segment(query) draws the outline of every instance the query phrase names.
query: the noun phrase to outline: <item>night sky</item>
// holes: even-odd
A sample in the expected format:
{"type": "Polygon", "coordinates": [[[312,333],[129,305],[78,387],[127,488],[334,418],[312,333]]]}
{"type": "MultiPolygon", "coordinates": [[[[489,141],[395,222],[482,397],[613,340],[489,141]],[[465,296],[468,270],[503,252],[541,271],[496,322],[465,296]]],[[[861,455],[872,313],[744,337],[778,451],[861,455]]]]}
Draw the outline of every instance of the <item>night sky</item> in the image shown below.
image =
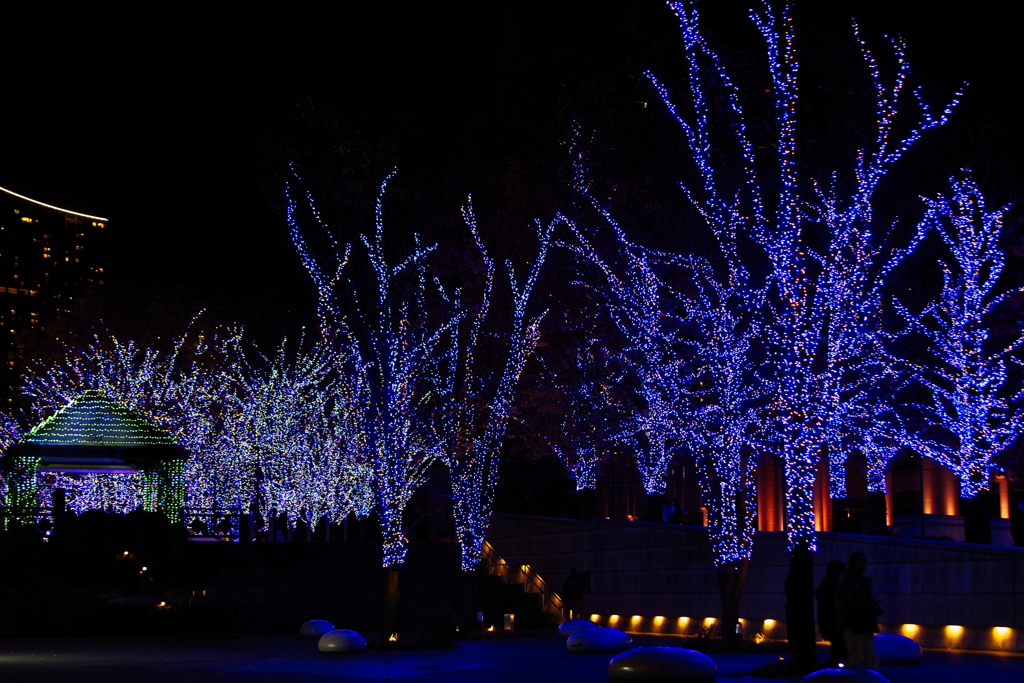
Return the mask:
{"type": "MultiPolygon", "coordinates": [[[[545,171],[562,163],[571,113],[603,105],[593,94],[636,86],[624,80],[648,67],[659,73],[674,67],[674,17],[658,2],[595,3],[534,1],[495,3],[365,3],[328,14],[293,10],[178,15],[86,16],[7,27],[1,46],[5,68],[4,134],[0,156],[0,185],[59,206],[109,217],[114,230],[108,271],[113,281],[144,292],[189,287],[195,300],[217,299],[225,315],[277,332],[309,320],[314,298],[291,249],[280,208],[285,164],[292,151],[321,186],[335,177],[353,181],[333,190],[340,205],[365,207],[336,213],[352,218],[351,232],[370,228],[373,184],[395,163],[416,189],[437,201],[409,201],[427,224],[457,223],[458,198],[471,191],[487,194],[513,159],[539,158],[534,183],[546,182],[545,171]],[[355,175],[320,171],[345,156],[318,154],[318,138],[301,124],[319,112],[335,123],[330,143],[352,141],[374,150],[355,175]],[[448,184],[445,192],[429,192],[438,177],[448,184]]],[[[989,184],[998,201],[1019,200],[1022,145],[1017,98],[1024,59],[1019,48],[1020,11],[1008,3],[978,1],[942,12],[931,2],[797,3],[801,38],[820,46],[834,36],[852,46],[847,19],[855,15],[879,51],[882,33],[901,32],[907,39],[916,77],[933,103],[945,100],[963,79],[972,82],[957,122],[961,142],[976,130],[989,184]]],[[[704,3],[711,37],[729,44],[748,45],[755,37],[742,12],[751,3],[704,3]]],[[[550,217],[554,195],[532,193],[526,181],[518,199],[524,213],[550,217]]],[[[621,120],[590,110],[593,121],[621,120]]],[[[805,64],[819,56],[808,48],[805,64]]]]}

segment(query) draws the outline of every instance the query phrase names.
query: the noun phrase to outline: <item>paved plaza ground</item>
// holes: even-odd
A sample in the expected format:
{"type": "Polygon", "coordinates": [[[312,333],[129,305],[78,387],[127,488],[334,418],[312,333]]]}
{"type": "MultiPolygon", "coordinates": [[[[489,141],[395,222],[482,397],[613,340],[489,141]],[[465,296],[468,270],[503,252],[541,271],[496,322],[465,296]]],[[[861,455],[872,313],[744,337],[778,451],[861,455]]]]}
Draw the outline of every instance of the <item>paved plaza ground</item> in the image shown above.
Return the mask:
{"type": "MultiPolygon", "coordinates": [[[[50,638],[0,638],[0,679],[2,683],[64,681],[79,683],[122,681],[213,683],[286,683],[290,681],[356,681],[413,680],[469,683],[513,681],[517,683],[570,683],[607,680],[608,654],[568,654],[563,641],[554,636],[459,641],[460,648],[446,651],[379,652],[351,655],[328,655],[317,653],[316,641],[282,636],[211,635],[207,636],[72,637],[50,638]]],[[[921,666],[884,667],[881,672],[892,682],[964,682],[998,683],[1024,680],[1024,655],[953,651],[928,650],[921,666]]],[[[779,655],[712,655],[719,668],[718,681],[773,680],[742,677],[744,673],[773,660],[779,655]]],[[[681,644],[678,638],[634,635],[637,646],[681,644]]]]}

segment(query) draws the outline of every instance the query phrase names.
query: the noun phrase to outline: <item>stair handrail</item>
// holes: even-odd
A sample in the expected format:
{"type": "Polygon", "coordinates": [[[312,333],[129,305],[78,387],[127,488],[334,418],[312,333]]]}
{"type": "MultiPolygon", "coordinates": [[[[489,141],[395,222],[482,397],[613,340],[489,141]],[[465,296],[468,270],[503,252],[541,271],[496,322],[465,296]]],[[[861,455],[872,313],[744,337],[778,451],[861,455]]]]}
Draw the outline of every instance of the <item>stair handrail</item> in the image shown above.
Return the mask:
{"type": "MultiPolygon", "coordinates": [[[[524,583],[529,582],[542,597],[544,612],[562,612],[562,599],[530,565],[522,564],[518,573],[524,578],[524,583]]],[[[512,566],[494,550],[490,543],[485,540],[483,544],[482,558],[488,563],[488,574],[499,576],[504,584],[508,581],[508,567],[512,566]]]]}

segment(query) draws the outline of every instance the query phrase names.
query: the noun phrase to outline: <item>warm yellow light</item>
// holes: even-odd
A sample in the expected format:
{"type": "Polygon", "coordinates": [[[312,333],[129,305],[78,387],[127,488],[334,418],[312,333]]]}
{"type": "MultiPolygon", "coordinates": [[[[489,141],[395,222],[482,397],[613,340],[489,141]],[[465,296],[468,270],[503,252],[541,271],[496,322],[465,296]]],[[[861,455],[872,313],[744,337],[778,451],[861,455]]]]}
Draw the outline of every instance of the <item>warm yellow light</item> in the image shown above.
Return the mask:
{"type": "Polygon", "coordinates": [[[77,212],[64,209],[55,206],[40,202],[1,187],[0,190],[6,193],[44,207],[57,210],[62,212],[94,220],[103,221],[107,221],[108,219],[77,212]]]}
{"type": "Polygon", "coordinates": [[[947,625],[946,628],[947,634],[950,636],[957,637],[963,634],[963,627],[958,625],[947,625]]]}
{"type": "Polygon", "coordinates": [[[494,630],[494,626],[492,625],[486,630],[489,632],[493,632],[494,630]]]}
{"type": "Polygon", "coordinates": [[[1003,638],[1007,637],[1010,633],[1010,628],[1006,627],[994,627],[993,631],[997,638],[1003,638]]]}
{"type": "Polygon", "coordinates": [[[685,626],[689,623],[689,618],[684,616],[678,618],[678,622],[680,626],[685,626]]]}
{"type": "Polygon", "coordinates": [[[774,619],[768,619],[764,620],[764,626],[766,629],[770,629],[774,627],[776,623],[774,619]]]}
{"type": "Polygon", "coordinates": [[[764,634],[758,633],[754,635],[754,640],[756,644],[760,644],[764,642],[765,638],[764,634]]]}
{"type": "Polygon", "coordinates": [[[524,573],[528,571],[528,565],[522,565],[521,569],[524,573]]]}
{"type": "Polygon", "coordinates": [[[610,615],[609,620],[610,624],[618,621],[619,617],[619,615],[612,614],[614,615],[610,615]]]}
{"type": "Polygon", "coordinates": [[[705,626],[707,626],[711,625],[715,623],[716,619],[712,617],[706,617],[704,621],[705,626]]]}
{"type": "Polygon", "coordinates": [[[600,615],[596,614],[592,614],[590,618],[591,618],[591,621],[597,621],[600,617],[600,615]]]}
{"type": "Polygon", "coordinates": [[[919,628],[916,624],[904,624],[902,627],[903,634],[908,637],[913,637],[917,632],[919,628]]]}
{"type": "Polygon", "coordinates": [[[631,617],[631,621],[635,623],[641,621],[642,617],[638,615],[634,615],[631,617]]]}
{"type": "MultiPolygon", "coordinates": [[[[393,633],[389,638],[390,643],[391,642],[395,642],[398,640],[397,635],[397,633],[393,633]]],[[[489,629],[489,630],[493,630],[493,626],[489,629]]]]}
{"type": "Polygon", "coordinates": [[[654,622],[656,625],[660,625],[663,623],[665,618],[662,616],[655,616],[654,618],[654,622]]]}

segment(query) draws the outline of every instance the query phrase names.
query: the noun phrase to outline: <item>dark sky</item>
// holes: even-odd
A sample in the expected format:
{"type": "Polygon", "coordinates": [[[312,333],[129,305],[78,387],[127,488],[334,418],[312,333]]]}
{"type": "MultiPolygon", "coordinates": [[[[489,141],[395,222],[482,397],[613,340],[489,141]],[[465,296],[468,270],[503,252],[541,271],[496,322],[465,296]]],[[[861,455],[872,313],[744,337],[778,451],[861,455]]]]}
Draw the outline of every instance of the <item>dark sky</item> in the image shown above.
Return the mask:
{"type": "MultiPolygon", "coordinates": [[[[5,67],[4,135],[0,146],[0,186],[67,208],[108,216],[117,236],[110,269],[114,279],[148,288],[183,281],[198,288],[267,301],[267,313],[284,315],[296,298],[308,296],[279,213],[266,141],[286,139],[297,102],[313,101],[352,120],[366,137],[387,141],[396,128],[392,148],[411,174],[430,174],[430,159],[471,154],[499,165],[504,148],[480,154],[501,125],[537,132],[537,155],[559,154],[551,127],[563,88],[614,80],[648,62],[656,70],[672,57],[673,18],[661,3],[536,2],[406,3],[343,3],[333,14],[288,10],[179,16],[163,15],[67,18],[61,26],[36,21],[37,30],[7,28],[0,49],[5,67]]],[[[938,101],[964,79],[972,80],[963,116],[1006,137],[1004,186],[1015,190],[1020,173],[1017,92],[1024,63],[1019,48],[1020,11],[1006,3],[981,0],[942,12],[934,2],[840,3],[798,2],[800,29],[841,35],[848,16],[857,15],[870,38],[900,31],[907,37],[916,74],[938,101]]],[[[710,32],[723,40],[747,41],[753,35],[741,11],[750,3],[706,3],[710,32]]]]}

